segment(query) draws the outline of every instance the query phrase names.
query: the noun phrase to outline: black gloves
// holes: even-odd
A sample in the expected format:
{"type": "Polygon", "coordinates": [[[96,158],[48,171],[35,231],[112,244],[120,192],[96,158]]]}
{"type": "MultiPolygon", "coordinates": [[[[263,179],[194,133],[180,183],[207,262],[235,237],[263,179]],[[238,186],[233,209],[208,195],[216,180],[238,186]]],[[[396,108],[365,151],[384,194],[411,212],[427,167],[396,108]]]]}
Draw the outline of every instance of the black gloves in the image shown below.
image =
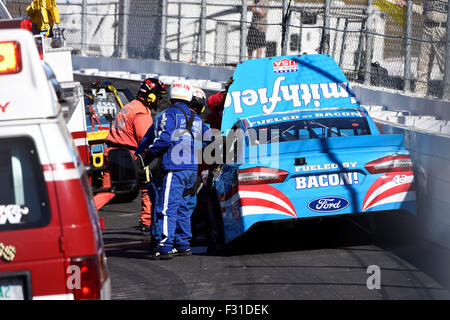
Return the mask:
{"type": "Polygon", "coordinates": [[[234,81],[234,80],[231,76],[227,82],[226,82],[225,86],[225,90],[221,93],[223,96],[225,98],[228,92],[228,90],[231,85],[234,81]]]}

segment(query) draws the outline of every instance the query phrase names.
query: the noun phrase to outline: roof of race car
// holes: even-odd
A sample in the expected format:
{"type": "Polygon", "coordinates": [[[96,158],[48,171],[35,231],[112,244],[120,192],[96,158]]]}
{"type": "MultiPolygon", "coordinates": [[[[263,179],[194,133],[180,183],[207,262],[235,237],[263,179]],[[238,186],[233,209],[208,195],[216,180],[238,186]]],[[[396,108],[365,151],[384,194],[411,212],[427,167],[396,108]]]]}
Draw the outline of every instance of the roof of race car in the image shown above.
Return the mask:
{"type": "Polygon", "coordinates": [[[247,118],[252,116],[297,110],[331,108],[356,108],[360,107],[345,75],[331,56],[322,54],[305,54],[248,60],[239,63],[233,75],[234,82],[229,88],[222,121],[222,130],[230,129],[238,119],[247,118]]]}
{"type": "Polygon", "coordinates": [[[282,112],[277,112],[270,114],[250,116],[243,119],[245,125],[249,128],[261,125],[286,122],[296,120],[327,118],[365,117],[361,109],[353,108],[322,108],[320,109],[314,109],[298,110],[282,112]]]}

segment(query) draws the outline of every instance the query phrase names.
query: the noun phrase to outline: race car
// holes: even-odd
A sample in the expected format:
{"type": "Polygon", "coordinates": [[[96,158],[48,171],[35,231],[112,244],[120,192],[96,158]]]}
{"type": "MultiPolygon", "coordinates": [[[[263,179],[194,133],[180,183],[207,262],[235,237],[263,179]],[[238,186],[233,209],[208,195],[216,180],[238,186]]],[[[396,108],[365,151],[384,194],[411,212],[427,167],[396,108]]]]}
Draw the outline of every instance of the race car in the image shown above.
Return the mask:
{"type": "Polygon", "coordinates": [[[229,89],[225,105],[221,130],[226,137],[228,160],[215,170],[213,182],[217,205],[225,243],[232,241],[257,224],[266,221],[289,219],[306,219],[342,215],[364,215],[382,212],[406,212],[416,215],[414,179],[411,157],[403,145],[403,135],[382,135],[364,107],[360,106],[347,79],[331,56],[319,54],[277,57],[250,60],[239,63],[233,75],[234,82],[229,89]]]}

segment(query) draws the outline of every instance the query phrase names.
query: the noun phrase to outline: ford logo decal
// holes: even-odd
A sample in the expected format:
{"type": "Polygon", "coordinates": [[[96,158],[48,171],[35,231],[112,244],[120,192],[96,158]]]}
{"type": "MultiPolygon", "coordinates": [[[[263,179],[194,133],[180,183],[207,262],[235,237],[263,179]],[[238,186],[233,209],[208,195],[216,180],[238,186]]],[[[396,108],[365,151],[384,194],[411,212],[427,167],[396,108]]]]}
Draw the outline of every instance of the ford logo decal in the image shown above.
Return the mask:
{"type": "Polygon", "coordinates": [[[308,208],[313,211],[318,212],[334,212],[339,211],[344,209],[349,206],[349,202],[347,199],[340,197],[323,197],[312,200],[308,204],[308,208]]]}

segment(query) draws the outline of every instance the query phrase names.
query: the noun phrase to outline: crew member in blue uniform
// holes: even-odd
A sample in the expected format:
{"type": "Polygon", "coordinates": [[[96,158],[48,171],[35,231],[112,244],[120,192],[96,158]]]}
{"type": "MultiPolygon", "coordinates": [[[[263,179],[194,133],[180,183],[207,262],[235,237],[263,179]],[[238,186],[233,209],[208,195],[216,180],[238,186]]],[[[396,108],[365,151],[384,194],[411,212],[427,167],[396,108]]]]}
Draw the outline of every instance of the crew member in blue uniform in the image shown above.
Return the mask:
{"type": "Polygon", "coordinates": [[[143,152],[139,156],[136,162],[138,166],[142,168],[156,158],[162,156],[162,167],[163,171],[161,183],[161,189],[158,195],[155,209],[156,215],[156,228],[160,230],[161,238],[157,247],[157,251],[152,255],[152,259],[170,259],[175,255],[190,255],[191,226],[191,211],[189,207],[189,203],[197,175],[198,163],[196,147],[200,141],[211,139],[211,132],[194,110],[190,107],[193,96],[193,89],[192,85],[184,81],[172,83],[170,97],[172,105],[162,113],[157,122],[155,127],[157,131],[153,143],[143,152]]]}

